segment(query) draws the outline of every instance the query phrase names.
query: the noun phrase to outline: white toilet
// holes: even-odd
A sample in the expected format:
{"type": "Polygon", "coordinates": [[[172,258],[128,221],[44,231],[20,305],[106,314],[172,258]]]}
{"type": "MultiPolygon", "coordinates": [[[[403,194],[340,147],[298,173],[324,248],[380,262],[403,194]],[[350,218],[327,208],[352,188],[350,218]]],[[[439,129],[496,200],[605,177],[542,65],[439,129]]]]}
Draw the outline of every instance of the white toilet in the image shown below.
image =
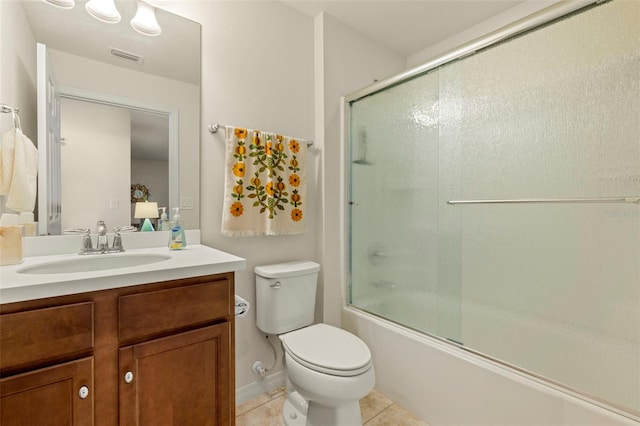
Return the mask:
{"type": "Polygon", "coordinates": [[[321,266],[311,261],[299,261],[255,267],[257,327],[265,333],[278,335],[282,342],[287,380],[287,400],[283,408],[283,421],[287,425],[336,426],[362,425],[359,401],[374,388],[375,374],[370,351],[364,342],[350,332],[325,324],[314,324],[317,278],[321,266]]]}

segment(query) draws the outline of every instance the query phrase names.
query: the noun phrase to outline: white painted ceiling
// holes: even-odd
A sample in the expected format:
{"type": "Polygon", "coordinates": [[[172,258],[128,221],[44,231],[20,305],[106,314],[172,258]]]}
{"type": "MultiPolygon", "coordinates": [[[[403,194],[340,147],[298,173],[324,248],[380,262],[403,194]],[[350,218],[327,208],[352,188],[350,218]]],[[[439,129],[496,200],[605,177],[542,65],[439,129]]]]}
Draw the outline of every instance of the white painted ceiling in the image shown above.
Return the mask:
{"type": "MultiPolygon", "coordinates": [[[[68,10],[57,8],[38,0],[25,0],[23,5],[36,39],[52,48],[97,60],[194,84],[200,84],[200,25],[161,9],[155,11],[163,33],[155,38],[137,34],[128,23],[135,14],[136,4],[135,0],[115,0],[122,17],[119,24],[106,24],[90,17],[84,9],[85,0],[77,0],[75,8],[68,10]],[[140,65],[108,55],[109,46],[144,56],[144,63],[140,65]]],[[[328,1],[280,0],[285,4],[306,15],[313,17],[323,11],[379,43],[404,56],[409,56],[523,2],[523,0],[332,0],[328,1]]]]}
{"type": "Polygon", "coordinates": [[[129,23],[135,14],[137,3],[133,0],[116,0],[116,6],[122,17],[121,21],[115,25],[98,21],[89,15],[85,9],[86,0],[76,0],[76,5],[71,9],[60,9],[40,0],[27,0],[22,2],[29,23],[37,41],[45,44],[50,48],[142,72],[161,76],[198,85],[200,84],[200,25],[187,19],[170,13],[161,9],[156,9],[156,18],[163,32],[157,37],[144,36],[134,31],[129,23]],[[142,55],[144,59],[143,65],[112,56],[109,52],[109,46],[132,53],[142,55]]]}
{"type": "Polygon", "coordinates": [[[287,5],[313,18],[323,11],[382,45],[406,57],[413,55],[449,37],[524,2],[521,0],[347,0],[317,1],[295,0],[280,0],[287,5]]]}

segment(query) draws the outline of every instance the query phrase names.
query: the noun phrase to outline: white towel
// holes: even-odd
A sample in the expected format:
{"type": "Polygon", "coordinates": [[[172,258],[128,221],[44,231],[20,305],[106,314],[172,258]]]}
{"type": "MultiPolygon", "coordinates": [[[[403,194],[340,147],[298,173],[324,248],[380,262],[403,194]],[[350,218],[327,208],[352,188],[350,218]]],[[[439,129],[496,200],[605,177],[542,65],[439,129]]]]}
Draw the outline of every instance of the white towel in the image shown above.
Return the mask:
{"type": "Polygon", "coordinates": [[[247,236],[299,234],[305,231],[304,210],[307,206],[305,169],[306,141],[276,134],[226,126],[226,164],[222,227],[221,231],[223,235],[237,237],[247,236]]]}
{"type": "Polygon", "coordinates": [[[35,206],[37,186],[38,158],[38,152],[32,141],[22,133],[20,129],[14,128],[3,136],[0,147],[0,195],[7,195],[6,207],[19,212],[30,212],[34,210],[35,206]]]}

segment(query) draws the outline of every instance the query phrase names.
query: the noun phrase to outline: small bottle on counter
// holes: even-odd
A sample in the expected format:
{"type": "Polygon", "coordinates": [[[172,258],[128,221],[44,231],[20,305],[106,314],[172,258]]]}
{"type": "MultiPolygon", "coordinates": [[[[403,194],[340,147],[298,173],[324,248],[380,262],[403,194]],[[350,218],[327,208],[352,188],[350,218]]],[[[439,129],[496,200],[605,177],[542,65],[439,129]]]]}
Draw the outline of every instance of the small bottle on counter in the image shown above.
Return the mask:
{"type": "Polygon", "coordinates": [[[158,230],[161,231],[170,231],[171,229],[171,223],[168,218],[166,211],[166,207],[160,207],[160,210],[162,210],[158,225],[158,230]]]}
{"type": "Polygon", "coordinates": [[[168,248],[171,250],[180,250],[185,248],[187,244],[185,235],[184,226],[179,213],[179,208],[177,207],[172,210],[174,210],[173,221],[171,225],[171,230],[168,248]]]}

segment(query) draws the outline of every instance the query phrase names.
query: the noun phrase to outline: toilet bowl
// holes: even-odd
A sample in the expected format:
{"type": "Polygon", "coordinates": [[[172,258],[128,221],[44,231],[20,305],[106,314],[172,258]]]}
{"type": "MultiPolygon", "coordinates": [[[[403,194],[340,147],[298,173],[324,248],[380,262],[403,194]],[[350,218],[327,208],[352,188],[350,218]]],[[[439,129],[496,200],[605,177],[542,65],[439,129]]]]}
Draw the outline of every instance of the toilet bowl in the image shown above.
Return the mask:
{"type": "Polygon", "coordinates": [[[325,324],[313,324],[317,281],[317,277],[320,267],[317,263],[305,261],[255,267],[257,328],[268,334],[277,334],[281,341],[284,353],[284,364],[287,381],[287,399],[283,408],[283,420],[287,426],[352,426],[361,424],[359,400],[373,389],[375,382],[375,373],[370,351],[366,344],[356,336],[342,329],[325,324]]]}
{"type": "MultiPolygon", "coordinates": [[[[341,329],[324,324],[317,324],[280,336],[285,354],[285,369],[291,385],[308,403],[305,425],[361,425],[361,417],[359,401],[373,389],[375,382],[375,375],[369,349],[359,338],[341,329]]],[[[300,424],[292,421],[292,413],[289,413],[283,419],[287,425],[300,424]]],[[[297,420],[304,412],[292,403],[297,410],[293,416],[293,420],[297,420]]]]}

